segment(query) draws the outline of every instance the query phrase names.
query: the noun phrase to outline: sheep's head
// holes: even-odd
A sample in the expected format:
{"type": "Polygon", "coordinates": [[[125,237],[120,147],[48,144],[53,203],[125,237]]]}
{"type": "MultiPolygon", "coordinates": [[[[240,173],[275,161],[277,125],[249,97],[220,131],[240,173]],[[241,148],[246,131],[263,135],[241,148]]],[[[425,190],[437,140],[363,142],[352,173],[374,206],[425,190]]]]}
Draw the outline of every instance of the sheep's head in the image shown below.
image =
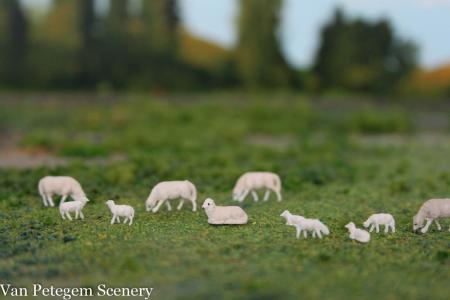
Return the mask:
{"type": "Polygon", "coordinates": [[[345,228],[346,228],[350,230],[354,229],[355,228],[355,224],[352,222],[351,222],[347,224],[346,223],[345,228]]]}
{"type": "Polygon", "coordinates": [[[424,217],[418,213],[413,218],[413,231],[416,231],[424,226],[424,217]]]}
{"type": "Polygon", "coordinates": [[[105,202],[108,207],[114,205],[115,204],[113,200],[109,200],[105,202]]]}
{"type": "Polygon", "coordinates": [[[291,213],[287,210],[285,210],[281,215],[280,213],[280,217],[282,217],[287,218],[290,214],[291,213]]]}
{"type": "Polygon", "coordinates": [[[203,209],[205,209],[205,211],[209,211],[213,209],[214,209],[215,205],[215,203],[213,199],[209,198],[207,198],[204,202],[202,206],[203,209]]]}
{"type": "Polygon", "coordinates": [[[369,220],[368,220],[364,222],[363,225],[366,229],[368,226],[369,228],[370,224],[369,220]]]}
{"type": "Polygon", "coordinates": [[[236,185],[233,190],[232,197],[234,201],[239,201],[240,198],[242,194],[242,190],[236,185]]]}
{"type": "Polygon", "coordinates": [[[146,201],[146,211],[150,211],[155,207],[156,203],[156,199],[154,199],[150,194],[146,201]]]}
{"type": "Polygon", "coordinates": [[[73,197],[75,201],[85,202],[83,203],[85,203],[89,201],[89,200],[86,196],[82,195],[74,195],[73,197]]]}

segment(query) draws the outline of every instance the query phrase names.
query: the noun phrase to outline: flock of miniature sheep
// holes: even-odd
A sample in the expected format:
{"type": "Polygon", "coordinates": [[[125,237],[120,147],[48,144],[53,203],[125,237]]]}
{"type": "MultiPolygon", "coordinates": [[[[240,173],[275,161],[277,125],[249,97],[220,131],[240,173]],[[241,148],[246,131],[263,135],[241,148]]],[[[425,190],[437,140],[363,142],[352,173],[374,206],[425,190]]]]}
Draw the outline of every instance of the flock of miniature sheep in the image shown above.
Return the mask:
{"type": "MultiPolygon", "coordinates": [[[[83,190],[79,182],[70,176],[46,176],[39,181],[38,187],[44,206],[54,207],[53,195],[62,196],[59,206],[60,214],[63,220],[72,220],[71,213],[75,213],[75,219],[85,219],[82,210],[89,200],[83,190]],[[70,196],[72,201],[64,202],[70,196]]],[[[197,190],[194,184],[187,180],[182,181],[163,181],[153,187],[145,203],[146,210],[156,213],[164,203],[170,212],[171,208],[170,200],[179,199],[178,210],[182,208],[186,200],[191,203],[193,212],[197,211],[197,190]]],[[[239,177],[235,185],[232,195],[234,200],[242,203],[250,193],[255,202],[259,200],[257,190],[265,189],[263,200],[268,201],[271,192],[275,193],[278,201],[282,201],[281,190],[281,181],[279,175],[269,172],[248,172],[239,177]]],[[[413,231],[421,230],[425,234],[434,220],[438,229],[442,229],[437,219],[450,217],[450,199],[431,199],[422,204],[418,212],[413,218],[413,231]]],[[[217,206],[212,198],[207,198],[202,206],[208,218],[208,223],[213,225],[234,224],[247,224],[248,216],[240,206],[217,206]]],[[[391,214],[380,213],[371,215],[362,225],[371,232],[357,228],[353,221],[344,226],[349,230],[349,238],[365,244],[370,241],[370,233],[374,230],[378,233],[382,224],[386,233],[395,231],[395,220],[391,214]]],[[[280,216],[286,219],[286,225],[296,227],[296,238],[300,238],[302,233],[305,239],[310,232],[313,237],[321,238],[330,233],[328,227],[319,220],[292,214],[286,209],[280,216]]],[[[105,202],[112,214],[111,224],[120,223],[120,218],[124,218],[122,223],[132,225],[135,212],[133,207],[126,205],[117,205],[112,199],[105,202]]]]}

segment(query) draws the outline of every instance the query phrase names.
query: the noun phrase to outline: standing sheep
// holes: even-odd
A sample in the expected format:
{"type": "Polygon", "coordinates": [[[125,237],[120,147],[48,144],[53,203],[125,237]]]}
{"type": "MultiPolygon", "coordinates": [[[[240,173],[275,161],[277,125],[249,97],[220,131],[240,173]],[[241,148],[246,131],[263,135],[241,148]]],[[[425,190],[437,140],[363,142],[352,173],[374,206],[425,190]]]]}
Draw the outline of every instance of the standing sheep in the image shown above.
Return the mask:
{"type": "Polygon", "coordinates": [[[128,205],[116,205],[114,201],[109,199],[106,203],[110,210],[113,215],[111,222],[112,225],[113,223],[114,225],[116,218],[119,224],[120,222],[120,217],[124,217],[124,223],[123,221],[124,225],[128,219],[130,227],[132,225],[134,216],[134,208],[128,205]]]}
{"type": "Polygon", "coordinates": [[[282,201],[281,190],[281,182],[280,178],[277,174],[269,172],[247,172],[242,175],[237,181],[233,190],[233,200],[243,202],[249,193],[251,193],[256,203],[259,199],[257,194],[255,190],[262,189],[266,189],[263,200],[267,201],[270,195],[270,191],[273,191],[277,196],[277,201],[282,201]]]}
{"type": "Polygon", "coordinates": [[[76,197],[84,197],[86,196],[79,182],[73,178],[68,176],[46,176],[39,181],[38,187],[39,193],[43,200],[44,205],[53,207],[54,203],[52,197],[54,194],[62,196],[60,203],[64,203],[64,202],[69,195],[75,200],[76,197]]]}
{"type": "Polygon", "coordinates": [[[177,209],[180,210],[183,206],[185,199],[191,202],[193,207],[191,211],[195,212],[197,208],[196,200],[197,196],[197,191],[193,183],[187,180],[182,181],[167,181],[158,183],[152,190],[148,197],[146,201],[146,210],[155,213],[158,211],[162,204],[166,203],[167,208],[170,212],[171,206],[168,200],[174,199],[181,198],[177,209]]]}
{"type": "Polygon", "coordinates": [[[450,217],[450,199],[432,199],[425,202],[421,207],[418,212],[413,219],[413,232],[421,228],[421,233],[426,233],[433,221],[436,223],[438,230],[441,230],[441,227],[437,219],[442,218],[446,218],[450,217]],[[424,226],[424,221],[427,223],[424,226]]]}
{"type": "Polygon", "coordinates": [[[65,220],[65,216],[66,217],[70,220],[72,220],[70,213],[71,212],[75,212],[75,219],[79,219],[78,218],[79,215],[81,219],[84,219],[84,214],[83,216],[82,210],[86,204],[86,203],[90,200],[85,197],[81,197],[75,196],[76,200],[62,203],[60,203],[59,208],[60,213],[63,220],[65,220]]]}
{"type": "Polygon", "coordinates": [[[216,206],[213,199],[208,198],[203,202],[202,208],[204,208],[205,212],[208,217],[208,223],[214,225],[222,225],[226,224],[233,225],[246,224],[248,220],[248,217],[244,210],[238,206],[216,206]]]}
{"type": "Polygon", "coordinates": [[[304,237],[306,238],[307,237],[307,233],[308,231],[312,232],[313,239],[317,236],[320,240],[322,238],[322,234],[327,235],[329,234],[329,228],[317,219],[308,219],[304,218],[303,220],[299,220],[299,221],[296,225],[295,223],[296,231],[296,236],[297,240],[299,238],[302,231],[304,232],[304,237]]]}
{"type": "Polygon", "coordinates": [[[351,222],[344,226],[349,230],[350,236],[349,234],[350,239],[358,241],[362,243],[366,243],[370,241],[370,233],[365,230],[356,228],[355,224],[352,222],[351,222]]]}
{"type": "Polygon", "coordinates": [[[374,214],[369,217],[363,224],[366,229],[370,226],[370,228],[369,232],[372,232],[375,228],[377,233],[379,233],[379,226],[384,224],[385,228],[385,233],[389,233],[389,227],[394,234],[395,230],[395,221],[392,215],[390,214],[383,213],[381,214],[374,214]]]}

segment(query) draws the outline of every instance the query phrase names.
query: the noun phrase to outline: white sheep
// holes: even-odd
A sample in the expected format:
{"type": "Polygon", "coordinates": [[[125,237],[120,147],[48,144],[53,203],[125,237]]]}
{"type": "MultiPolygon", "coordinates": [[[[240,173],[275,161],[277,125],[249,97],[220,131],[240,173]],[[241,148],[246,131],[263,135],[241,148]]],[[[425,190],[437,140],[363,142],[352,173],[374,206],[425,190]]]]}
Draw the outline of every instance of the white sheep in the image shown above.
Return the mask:
{"type": "Polygon", "coordinates": [[[167,181],[158,183],[152,190],[149,195],[146,201],[146,210],[148,211],[152,210],[153,214],[157,212],[162,204],[166,203],[167,208],[170,212],[171,206],[168,200],[174,199],[181,198],[177,209],[180,210],[183,206],[185,199],[191,202],[193,207],[192,211],[196,212],[197,208],[196,200],[197,196],[197,191],[193,183],[187,180],[182,181],[167,181]]]}
{"type": "Polygon", "coordinates": [[[281,182],[280,178],[277,174],[269,172],[247,172],[240,176],[237,181],[233,190],[233,200],[243,202],[249,193],[251,193],[256,203],[259,200],[258,195],[255,190],[262,189],[266,189],[263,200],[267,201],[270,195],[270,192],[273,191],[277,196],[277,200],[280,201],[282,200],[281,191],[281,182]]]}
{"type": "Polygon", "coordinates": [[[305,238],[307,237],[307,233],[308,231],[312,232],[312,235],[314,239],[316,236],[321,239],[322,238],[322,234],[327,235],[329,234],[329,228],[317,219],[311,219],[303,218],[305,219],[300,219],[298,223],[296,225],[295,223],[296,231],[296,235],[297,239],[299,238],[302,230],[305,238]]]}
{"type": "Polygon", "coordinates": [[[77,220],[79,215],[81,219],[84,219],[84,214],[83,216],[82,210],[86,204],[86,203],[90,200],[85,197],[81,196],[75,196],[75,200],[73,201],[66,202],[62,203],[60,203],[59,208],[60,213],[63,220],[65,220],[65,216],[66,217],[70,220],[72,220],[70,213],[71,212],[75,212],[75,220],[76,218],[77,220]]]}
{"type": "Polygon", "coordinates": [[[208,217],[208,223],[213,225],[236,224],[246,224],[248,220],[248,216],[242,208],[238,206],[216,206],[214,200],[208,197],[203,203],[202,208],[204,208],[205,212],[208,217]]]}
{"type": "Polygon", "coordinates": [[[370,226],[369,232],[372,232],[375,228],[377,233],[379,233],[379,226],[384,224],[385,228],[385,233],[388,233],[390,228],[393,233],[395,232],[395,221],[392,215],[384,213],[379,213],[381,214],[374,214],[369,217],[363,224],[366,229],[370,226]]]}
{"type": "Polygon", "coordinates": [[[433,221],[436,223],[438,230],[441,230],[441,227],[437,219],[442,218],[446,218],[450,217],[450,199],[432,199],[425,202],[421,207],[418,212],[413,219],[413,230],[415,231],[421,228],[421,233],[426,233],[429,227],[433,221]],[[427,223],[424,226],[424,221],[427,223]]]}
{"type": "Polygon", "coordinates": [[[109,199],[106,203],[110,210],[113,215],[111,222],[112,225],[113,223],[114,225],[116,218],[118,223],[120,223],[120,217],[124,217],[124,219],[123,223],[126,224],[127,219],[129,221],[129,225],[132,225],[134,216],[134,208],[128,205],[116,205],[114,201],[109,199]]]}
{"type": "Polygon", "coordinates": [[[43,200],[44,205],[53,207],[54,203],[52,197],[54,194],[62,196],[60,203],[64,203],[67,197],[71,196],[74,200],[76,196],[80,197],[84,197],[86,196],[79,182],[73,178],[68,176],[47,176],[42,178],[39,182],[38,187],[39,193],[43,200]]]}
{"type": "Polygon", "coordinates": [[[358,241],[362,243],[366,243],[370,241],[370,233],[365,230],[356,228],[355,224],[352,222],[351,222],[344,226],[349,230],[350,236],[349,234],[350,239],[358,241]]]}

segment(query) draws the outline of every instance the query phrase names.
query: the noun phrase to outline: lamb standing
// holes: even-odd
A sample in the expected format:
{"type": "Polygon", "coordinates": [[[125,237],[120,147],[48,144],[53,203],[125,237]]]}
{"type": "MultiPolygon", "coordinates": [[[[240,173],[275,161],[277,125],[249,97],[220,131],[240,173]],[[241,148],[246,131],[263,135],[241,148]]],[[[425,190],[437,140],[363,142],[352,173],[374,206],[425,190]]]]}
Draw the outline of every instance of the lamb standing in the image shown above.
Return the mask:
{"type": "Polygon", "coordinates": [[[322,238],[322,234],[327,235],[329,234],[329,230],[326,225],[325,225],[317,219],[307,219],[302,216],[293,215],[286,209],[280,216],[286,218],[286,225],[292,226],[296,227],[296,234],[297,240],[300,236],[302,231],[305,238],[307,238],[307,232],[310,231],[312,232],[312,236],[315,237],[322,238]]]}
{"type": "Polygon", "coordinates": [[[113,215],[111,222],[112,225],[113,223],[114,225],[116,218],[119,224],[120,222],[120,217],[124,217],[124,222],[122,223],[126,224],[126,221],[129,221],[129,225],[131,226],[133,222],[134,214],[134,208],[128,205],[116,205],[114,201],[109,199],[106,203],[110,210],[113,215]]]}
{"type": "Polygon", "coordinates": [[[370,226],[369,232],[372,232],[375,228],[377,233],[379,233],[379,226],[384,224],[385,228],[385,233],[389,233],[389,227],[394,234],[395,230],[395,221],[392,215],[390,214],[383,213],[381,214],[374,214],[369,217],[363,224],[366,229],[370,226]]]}
{"type": "Polygon", "coordinates": [[[413,230],[415,231],[421,228],[421,233],[426,233],[433,221],[436,223],[438,230],[441,230],[441,227],[437,219],[442,218],[446,218],[450,217],[450,199],[432,199],[425,202],[421,207],[418,212],[413,219],[413,230]],[[424,221],[427,223],[424,226],[424,221]]]}
{"type": "Polygon", "coordinates": [[[197,191],[193,183],[187,180],[182,181],[166,181],[158,183],[152,190],[148,197],[146,201],[146,210],[155,213],[158,211],[162,204],[166,203],[167,209],[171,212],[171,206],[168,200],[174,199],[181,198],[177,209],[180,210],[183,205],[185,200],[191,201],[193,208],[191,210],[195,212],[197,208],[196,200],[197,196],[197,191]]]}
{"type": "Polygon", "coordinates": [[[233,225],[246,224],[248,220],[248,217],[244,210],[238,206],[216,206],[213,199],[208,198],[203,202],[202,208],[204,208],[205,212],[208,217],[208,223],[214,225],[223,225],[228,224],[233,225]]]}
{"type": "Polygon", "coordinates": [[[69,195],[75,200],[76,197],[84,197],[86,196],[79,182],[73,178],[68,176],[46,176],[39,181],[38,187],[39,193],[43,200],[44,205],[53,207],[54,203],[52,197],[54,194],[62,196],[60,203],[64,203],[64,202],[69,195]]]}
{"type": "Polygon", "coordinates": [[[251,193],[256,203],[259,199],[257,194],[255,190],[262,189],[266,189],[263,200],[267,201],[270,195],[270,191],[273,191],[277,196],[277,200],[280,201],[282,200],[281,191],[281,182],[280,178],[277,174],[269,172],[247,172],[242,175],[238,180],[233,190],[233,199],[242,203],[249,193],[251,193]]]}
{"type": "Polygon", "coordinates": [[[69,220],[72,220],[70,213],[71,212],[75,212],[75,220],[76,218],[77,220],[79,215],[81,219],[84,219],[84,214],[83,216],[82,210],[86,204],[86,203],[90,200],[83,196],[75,196],[75,200],[73,201],[66,202],[62,203],[60,203],[59,208],[62,219],[63,219],[64,221],[66,216],[69,220]]]}
{"type": "Polygon", "coordinates": [[[366,243],[370,241],[370,233],[365,230],[356,228],[355,224],[352,222],[351,222],[344,226],[349,230],[350,236],[349,234],[350,239],[358,241],[362,243],[366,243]]]}

